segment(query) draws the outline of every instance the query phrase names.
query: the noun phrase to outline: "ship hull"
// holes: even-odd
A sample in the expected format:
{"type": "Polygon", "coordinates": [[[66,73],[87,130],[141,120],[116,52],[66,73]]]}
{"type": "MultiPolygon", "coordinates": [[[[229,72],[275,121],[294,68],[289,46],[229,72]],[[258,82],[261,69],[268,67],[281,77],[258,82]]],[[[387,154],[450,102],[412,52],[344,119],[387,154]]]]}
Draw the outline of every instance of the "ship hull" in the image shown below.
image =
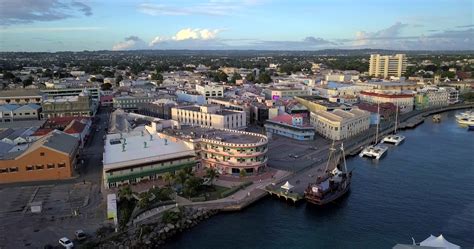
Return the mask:
{"type": "Polygon", "coordinates": [[[322,198],[318,198],[314,197],[309,194],[305,194],[305,200],[309,203],[319,206],[323,206],[333,202],[339,199],[345,195],[349,190],[350,188],[351,180],[349,177],[346,187],[343,189],[327,195],[326,197],[322,198]]]}

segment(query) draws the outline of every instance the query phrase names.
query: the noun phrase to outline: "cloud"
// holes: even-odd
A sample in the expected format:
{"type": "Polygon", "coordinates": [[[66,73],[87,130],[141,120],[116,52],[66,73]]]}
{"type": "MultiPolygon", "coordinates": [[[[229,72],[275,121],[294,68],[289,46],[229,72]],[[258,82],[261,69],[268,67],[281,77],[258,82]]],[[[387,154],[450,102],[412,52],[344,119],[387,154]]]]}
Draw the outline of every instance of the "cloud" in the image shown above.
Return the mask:
{"type": "Polygon", "coordinates": [[[403,24],[403,23],[398,22],[393,25],[385,29],[375,32],[370,32],[360,31],[356,32],[356,37],[354,43],[355,46],[364,46],[379,45],[385,41],[391,42],[390,41],[390,39],[395,38],[399,35],[402,29],[408,26],[407,24],[403,24]]]}
{"type": "Polygon", "coordinates": [[[163,4],[143,3],[138,5],[138,11],[142,12],[142,13],[154,16],[173,15],[207,15],[218,16],[229,15],[234,12],[236,12],[246,7],[257,5],[264,3],[266,1],[258,0],[246,0],[242,1],[232,0],[210,0],[205,2],[197,3],[184,7],[183,6],[163,4]]]}
{"type": "Polygon", "coordinates": [[[73,17],[80,15],[89,16],[93,15],[91,7],[79,1],[63,0],[1,0],[0,22],[4,25],[22,24],[40,21],[51,21],[60,20],[73,17]]]}
{"type": "Polygon", "coordinates": [[[38,27],[36,28],[9,28],[1,29],[0,27],[0,33],[11,33],[38,32],[66,32],[87,31],[94,31],[101,30],[104,28],[102,27],[38,27]]]}
{"type": "Polygon", "coordinates": [[[274,50],[312,50],[324,48],[328,48],[337,45],[337,43],[322,38],[312,37],[314,36],[309,36],[300,41],[258,41],[250,42],[247,46],[251,49],[274,50]]]}
{"type": "Polygon", "coordinates": [[[194,28],[196,29],[189,28],[185,28],[178,31],[175,35],[170,38],[168,38],[161,36],[156,36],[149,44],[150,47],[166,44],[169,46],[174,43],[181,42],[181,45],[190,45],[190,42],[183,43],[180,41],[185,41],[189,40],[194,41],[204,41],[213,40],[217,38],[217,34],[222,31],[218,29],[208,29],[194,28]]]}
{"type": "Polygon", "coordinates": [[[471,25],[464,25],[456,26],[456,28],[470,28],[474,27],[474,24],[469,24],[471,25]]]}
{"type": "Polygon", "coordinates": [[[120,42],[114,45],[112,49],[113,51],[128,50],[146,49],[147,48],[147,44],[140,38],[136,36],[128,36],[130,37],[126,37],[123,42],[120,42]]]}

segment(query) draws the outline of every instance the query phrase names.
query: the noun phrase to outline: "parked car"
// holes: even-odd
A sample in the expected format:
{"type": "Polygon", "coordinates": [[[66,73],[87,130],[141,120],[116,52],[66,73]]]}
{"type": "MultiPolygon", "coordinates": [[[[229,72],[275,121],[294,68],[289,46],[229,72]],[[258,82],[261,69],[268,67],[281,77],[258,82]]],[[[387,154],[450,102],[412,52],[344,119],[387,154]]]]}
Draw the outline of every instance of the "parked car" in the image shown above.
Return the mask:
{"type": "Polygon", "coordinates": [[[74,246],[73,242],[66,237],[62,237],[64,238],[59,239],[59,244],[63,246],[65,248],[70,249],[74,248],[74,246]]]}
{"type": "Polygon", "coordinates": [[[77,230],[76,232],[75,230],[75,235],[77,240],[81,241],[86,239],[87,236],[83,230],[77,230]]]}

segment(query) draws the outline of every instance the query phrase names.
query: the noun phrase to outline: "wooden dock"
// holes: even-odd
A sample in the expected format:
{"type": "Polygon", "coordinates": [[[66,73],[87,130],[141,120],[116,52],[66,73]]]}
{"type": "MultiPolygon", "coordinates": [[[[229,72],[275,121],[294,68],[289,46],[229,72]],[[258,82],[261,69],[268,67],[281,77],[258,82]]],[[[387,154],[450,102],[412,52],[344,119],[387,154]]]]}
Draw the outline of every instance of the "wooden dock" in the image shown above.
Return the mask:
{"type": "Polygon", "coordinates": [[[273,187],[268,186],[265,190],[271,196],[275,196],[279,198],[283,199],[286,201],[293,201],[291,202],[296,203],[304,198],[303,197],[301,194],[300,194],[284,190],[279,187],[271,186],[273,187]]]}

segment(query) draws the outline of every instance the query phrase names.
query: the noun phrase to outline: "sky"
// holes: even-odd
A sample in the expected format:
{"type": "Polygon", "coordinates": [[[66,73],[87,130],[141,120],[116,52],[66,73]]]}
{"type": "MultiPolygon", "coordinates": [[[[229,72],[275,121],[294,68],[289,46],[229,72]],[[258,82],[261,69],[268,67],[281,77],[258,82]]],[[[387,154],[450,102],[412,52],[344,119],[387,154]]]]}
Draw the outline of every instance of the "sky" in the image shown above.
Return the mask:
{"type": "Polygon", "coordinates": [[[66,51],[102,50],[169,49],[222,49],[305,50],[338,49],[359,49],[363,48],[409,50],[474,50],[474,0],[241,0],[32,0],[0,0],[0,51],[42,51],[47,52],[66,51]]]}

